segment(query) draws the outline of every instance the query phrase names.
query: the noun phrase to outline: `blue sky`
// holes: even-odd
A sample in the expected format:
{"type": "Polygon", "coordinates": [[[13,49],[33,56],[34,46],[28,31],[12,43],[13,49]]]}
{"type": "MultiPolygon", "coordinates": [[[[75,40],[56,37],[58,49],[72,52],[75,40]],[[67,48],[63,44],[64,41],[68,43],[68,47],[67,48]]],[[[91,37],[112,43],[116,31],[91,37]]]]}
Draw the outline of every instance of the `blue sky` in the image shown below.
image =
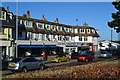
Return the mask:
{"type": "MultiPolygon", "coordinates": [[[[21,16],[26,13],[27,10],[29,10],[31,15],[31,18],[40,19],[42,18],[42,15],[45,15],[45,17],[48,21],[52,22],[57,18],[59,18],[59,22],[62,24],[70,25],[75,26],[77,23],[80,26],[82,26],[85,22],[89,24],[88,25],[95,28],[99,30],[99,34],[100,34],[99,40],[110,40],[110,34],[111,30],[107,24],[108,21],[112,21],[111,13],[117,12],[116,11],[116,10],[112,4],[111,2],[19,2],[18,5],[18,15],[21,16]],[[78,21],[76,24],[76,19],[78,19],[78,21]]],[[[15,15],[16,13],[16,3],[10,2],[4,2],[3,1],[2,6],[5,7],[9,6],[11,13],[12,11],[15,15]]],[[[113,29],[113,40],[118,40],[118,35],[113,29]]]]}

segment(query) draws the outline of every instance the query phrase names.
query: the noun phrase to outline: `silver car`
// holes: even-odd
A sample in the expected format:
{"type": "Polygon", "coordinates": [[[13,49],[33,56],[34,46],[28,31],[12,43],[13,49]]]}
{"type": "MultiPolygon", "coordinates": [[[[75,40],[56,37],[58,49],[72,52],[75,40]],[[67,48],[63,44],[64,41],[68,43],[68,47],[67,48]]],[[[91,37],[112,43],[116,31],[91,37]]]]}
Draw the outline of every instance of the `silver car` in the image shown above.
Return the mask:
{"type": "Polygon", "coordinates": [[[112,54],[110,52],[104,51],[105,52],[100,52],[99,57],[104,57],[109,58],[107,57],[112,57],[112,54]]]}
{"type": "Polygon", "coordinates": [[[8,63],[8,69],[12,71],[18,71],[27,72],[28,70],[37,69],[43,70],[45,66],[44,62],[42,61],[36,60],[35,58],[31,57],[22,57],[20,58],[16,58],[12,60],[8,63]]]}

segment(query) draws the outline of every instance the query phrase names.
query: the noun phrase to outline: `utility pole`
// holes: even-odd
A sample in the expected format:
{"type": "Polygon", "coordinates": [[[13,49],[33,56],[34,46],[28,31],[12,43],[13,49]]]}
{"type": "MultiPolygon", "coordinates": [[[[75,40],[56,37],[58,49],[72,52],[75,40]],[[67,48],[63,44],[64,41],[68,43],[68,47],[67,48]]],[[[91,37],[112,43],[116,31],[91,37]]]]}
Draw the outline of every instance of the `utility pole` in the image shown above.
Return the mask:
{"type": "Polygon", "coordinates": [[[15,57],[18,57],[18,47],[17,43],[18,37],[18,0],[16,0],[16,42],[15,40],[16,44],[16,48],[15,53],[15,57]]]}

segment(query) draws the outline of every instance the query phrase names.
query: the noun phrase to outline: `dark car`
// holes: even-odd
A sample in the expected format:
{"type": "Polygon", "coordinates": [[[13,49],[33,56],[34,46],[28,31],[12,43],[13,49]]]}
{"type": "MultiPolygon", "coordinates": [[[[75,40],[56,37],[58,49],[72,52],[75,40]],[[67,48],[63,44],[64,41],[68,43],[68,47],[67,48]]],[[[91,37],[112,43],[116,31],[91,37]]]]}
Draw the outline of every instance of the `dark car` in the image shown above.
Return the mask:
{"type": "Polygon", "coordinates": [[[89,54],[93,56],[95,55],[95,52],[91,51],[86,51],[85,54],[89,54]]]}
{"type": "Polygon", "coordinates": [[[82,61],[87,61],[85,62],[92,61],[94,60],[94,57],[92,55],[88,54],[80,54],[77,58],[78,63],[79,62],[82,61]]]}
{"type": "Polygon", "coordinates": [[[76,59],[78,57],[79,53],[77,52],[75,52],[71,54],[71,59],[76,59]]]}

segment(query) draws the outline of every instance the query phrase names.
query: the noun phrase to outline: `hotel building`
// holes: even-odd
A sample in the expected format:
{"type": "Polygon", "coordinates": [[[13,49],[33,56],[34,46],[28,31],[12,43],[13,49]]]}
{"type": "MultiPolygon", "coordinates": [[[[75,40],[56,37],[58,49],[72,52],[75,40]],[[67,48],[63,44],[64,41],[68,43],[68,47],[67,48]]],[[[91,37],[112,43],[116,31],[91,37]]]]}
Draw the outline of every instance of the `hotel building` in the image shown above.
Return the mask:
{"type": "Polygon", "coordinates": [[[44,51],[48,54],[52,54],[53,51],[58,54],[58,53],[67,52],[69,53],[70,51],[75,50],[76,52],[80,50],[93,50],[97,51],[98,49],[98,36],[99,38],[98,30],[92,27],[88,26],[88,24],[83,24],[83,26],[75,26],[67,25],[59,23],[58,17],[54,22],[49,22],[43,15],[41,20],[37,19],[30,18],[30,12],[28,11],[26,12],[28,13],[22,16],[18,16],[18,40],[15,41],[17,46],[18,52],[16,56],[17,57],[21,56],[25,56],[26,51],[27,52],[29,52],[33,55],[40,56],[42,52],[43,51],[44,51]]]}

